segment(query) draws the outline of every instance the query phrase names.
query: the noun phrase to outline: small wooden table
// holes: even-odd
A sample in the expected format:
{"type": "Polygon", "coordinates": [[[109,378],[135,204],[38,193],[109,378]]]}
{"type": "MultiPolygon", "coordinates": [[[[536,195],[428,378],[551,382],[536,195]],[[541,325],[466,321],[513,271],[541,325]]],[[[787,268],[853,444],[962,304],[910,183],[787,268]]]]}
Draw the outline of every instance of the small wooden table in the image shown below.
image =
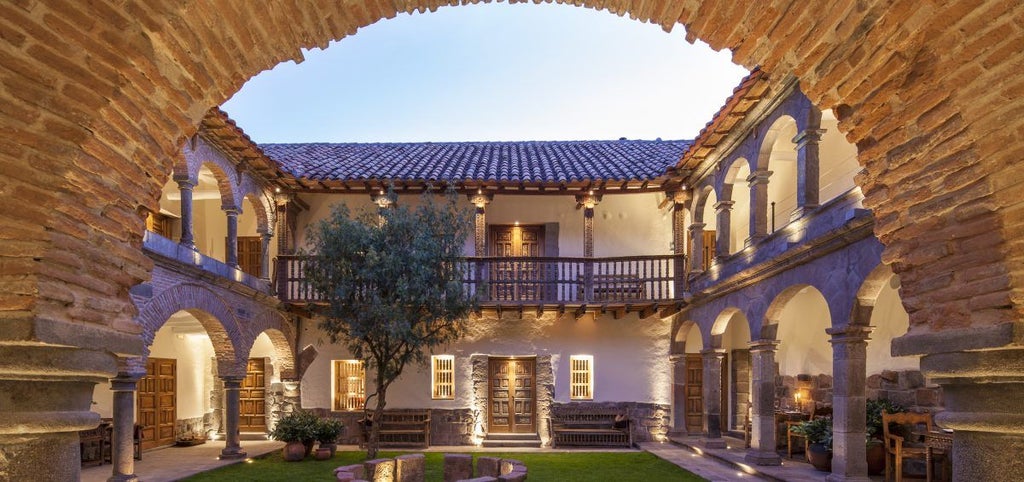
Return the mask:
{"type": "MultiPolygon", "coordinates": [[[[930,482],[934,480],[933,467],[933,451],[937,449],[943,451],[946,455],[946,459],[949,460],[951,455],[953,443],[953,433],[944,431],[921,431],[919,432],[913,432],[917,435],[921,436],[926,449],[925,451],[926,471],[926,481],[930,482]]],[[[946,471],[944,467],[943,472],[943,479],[945,479],[946,471]]]]}

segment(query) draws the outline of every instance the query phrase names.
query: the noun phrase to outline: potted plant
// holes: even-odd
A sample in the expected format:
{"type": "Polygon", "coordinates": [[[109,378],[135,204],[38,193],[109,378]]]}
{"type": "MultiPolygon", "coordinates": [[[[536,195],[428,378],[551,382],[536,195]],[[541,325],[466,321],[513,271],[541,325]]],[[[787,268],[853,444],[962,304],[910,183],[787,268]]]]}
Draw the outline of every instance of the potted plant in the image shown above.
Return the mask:
{"type": "Polygon", "coordinates": [[[825,471],[831,471],[832,446],[832,419],[827,417],[823,417],[808,421],[803,422],[793,427],[794,432],[806,437],[808,444],[807,456],[812,465],[818,470],[825,471]]]}
{"type": "Polygon", "coordinates": [[[279,420],[269,435],[273,439],[286,442],[283,452],[284,460],[289,461],[301,461],[312,449],[313,444],[317,436],[316,429],[320,419],[310,412],[297,410],[279,420]]]}
{"type": "Polygon", "coordinates": [[[338,437],[344,432],[345,426],[341,420],[333,418],[319,419],[316,431],[316,438],[319,443],[319,450],[329,450],[329,455],[327,458],[333,457],[336,451],[338,437]]]}
{"type": "Polygon", "coordinates": [[[887,399],[874,399],[866,401],[867,461],[869,475],[879,475],[885,470],[885,448],[883,442],[882,412],[895,413],[906,411],[901,405],[887,399]]]}

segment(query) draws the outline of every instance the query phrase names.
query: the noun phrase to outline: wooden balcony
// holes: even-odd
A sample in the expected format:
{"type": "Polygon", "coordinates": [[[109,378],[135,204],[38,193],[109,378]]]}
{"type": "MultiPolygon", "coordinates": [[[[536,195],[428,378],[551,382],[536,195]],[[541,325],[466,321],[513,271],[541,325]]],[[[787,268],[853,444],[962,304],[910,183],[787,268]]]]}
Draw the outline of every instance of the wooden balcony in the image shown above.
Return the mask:
{"type": "MultiPolygon", "coordinates": [[[[536,312],[538,316],[546,311],[573,314],[577,319],[587,312],[610,313],[617,318],[636,311],[642,319],[657,314],[665,318],[683,307],[683,294],[686,290],[685,255],[653,255],[604,258],[530,257],[464,257],[465,289],[478,297],[480,310],[497,312],[499,316],[506,312],[515,312],[521,317],[524,312],[536,312]]],[[[275,283],[279,299],[296,307],[321,304],[321,300],[304,278],[304,269],[308,258],[300,256],[278,256],[275,283]]]]}

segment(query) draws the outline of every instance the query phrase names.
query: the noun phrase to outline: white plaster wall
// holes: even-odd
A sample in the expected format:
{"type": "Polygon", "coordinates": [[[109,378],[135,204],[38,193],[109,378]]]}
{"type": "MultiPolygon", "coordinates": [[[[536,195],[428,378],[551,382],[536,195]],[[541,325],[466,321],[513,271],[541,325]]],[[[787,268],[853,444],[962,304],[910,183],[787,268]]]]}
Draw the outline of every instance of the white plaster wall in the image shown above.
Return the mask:
{"type": "Polygon", "coordinates": [[[713,191],[708,194],[707,200],[704,205],[702,216],[703,216],[702,220],[705,225],[703,229],[707,231],[717,231],[717,213],[714,206],[718,201],[717,194],[713,191]]]}
{"type": "Polygon", "coordinates": [[[751,213],[750,204],[750,187],[747,179],[750,174],[749,165],[745,159],[738,159],[731,168],[732,198],[734,202],[730,216],[730,253],[738,252],[744,248],[745,240],[749,237],[750,217],[751,213]]]}
{"type": "Polygon", "coordinates": [[[779,364],[779,373],[783,375],[812,374],[832,374],[832,351],[828,336],[825,330],[831,326],[831,319],[827,303],[820,293],[813,288],[807,287],[792,298],[786,305],[780,315],[777,338],[780,342],[777,354],[777,360],[779,364]]]}
{"type": "Polygon", "coordinates": [[[870,324],[874,327],[867,348],[867,375],[879,373],[883,370],[918,370],[920,356],[896,357],[891,356],[891,345],[892,339],[906,334],[909,328],[909,318],[901,303],[898,291],[893,285],[896,281],[894,276],[890,283],[885,285],[880,293],[872,312],[870,324]]]}
{"type": "Polygon", "coordinates": [[[749,324],[745,316],[739,312],[735,312],[729,321],[725,331],[722,336],[722,348],[728,351],[736,349],[749,349],[748,343],[751,339],[750,335],[749,324]]]}
{"type": "Polygon", "coordinates": [[[820,173],[819,180],[819,199],[822,204],[836,197],[855,187],[854,177],[861,169],[857,157],[857,151],[856,146],[848,142],[845,137],[838,129],[838,122],[830,109],[822,112],[821,128],[826,130],[819,144],[820,173]]]}
{"type": "Polygon", "coordinates": [[[277,368],[276,352],[268,335],[261,333],[256,339],[250,351],[250,358],[270,358],[272,362],[270,366],[265,366],[265,376],[269,376],[269,382],[272,383],[280,382],[280,374],[277,368]]]}
{"type": "Polygon", "coordinates": [[[703,344],[703,340],[701,335],[699,326],[697,324],[693,324],[690,328],[686,336],[684,347],[684,352],[690,354],[699,353],[704,349],[703,344]]]}
{"type": "Polygon", "coordinates": [[[215,355],[211,341],[207,335],[191,333],[181,334],[174,333],[168,326],[158,331],[151,347],[150,357],[176,359],[177,390],[176,397],[177,418],[182,419],[202,416],[210,410],[209,395],[211,388],[207,383],[207,377],[211,370],[212,360],[215,355]]]}
{"type": "MultiPolygon", "coordinates": [[[[608,316],[595,319],[588,315],[576,321],[570,315],[557,320],[552,317],[537,319],[528,315],[522,321],[514,318],[475,320],[464,338],[446,349],[435,350],[435,354],[453,354],[456,362],[456,398],[450,401],[430,400],[430,367],[411,366],[388,390],[388,406],[394,408],[459,408],[472,406],[470,355],[517,356],[551,355],[555,369],[556,401],[568,402],[568,360],[571,355],[594,355],[595,401],[633,401],[668,404],[671,400],[671,365],[668,359],[670,321],[651,318],[639,321],[634,314],[617,321],[608,316]]],[[[320,354],[304,375],[302,383],[302,407],[331,407],[331,360],[351,358],[343,346],[332,344],[307,322],[302,331],[300,345],[316,344],[320,354]]],[[[373,373],[367,372],[369,394],[373,388],[373,373]]]]}
{"type": "Polygon", "coordinates": [[[225,241],[227,234],[227,218],[221,207],[221,200],[217,199],[201,199],[193,201],[193,229],[194,241],[199,252],[210,257],[221,261],[225,261],[225,241]]]}
{"type": "MultiPolygon", "coordinates": [[[[670,209],[658,209],[658,195],[654,193],[606,195],[595,209],[594,232],[595,256],[602,257],[663,254],[671,254],[672,230],[670,209]]],[[[487,224],[536,224],[559,223],[559,257],[577,257],[583,255],[583,210],[577,210],[574,196],[496,195],[486,209],[487,224]]],[[[301,213],[299,219],[298,246],[305,246],[308,226],[327,217],[334,203],[345,202],[354,213],[366,209],[376,209],[368,195],[340,195],[314,194],[301,197],[311,208],[301,213]]],[[[413,205],[419,203],[419,194],[399,196],[399,203],[413,205]]],[[[466,254],[473,254],[473,242],[470,238],[466,244],[466,254]]],[[[464,196],[460,196],[459,203],[468,209],[473,209],[464,196]]]]}
{"type": "Polygon", "coordinates": [[[101,418],[112,418],[112,404],[113,392],[109,381],[105,381],[97,384],[94,388],[92,402],[92,411],[99,414],[101,418]]]}

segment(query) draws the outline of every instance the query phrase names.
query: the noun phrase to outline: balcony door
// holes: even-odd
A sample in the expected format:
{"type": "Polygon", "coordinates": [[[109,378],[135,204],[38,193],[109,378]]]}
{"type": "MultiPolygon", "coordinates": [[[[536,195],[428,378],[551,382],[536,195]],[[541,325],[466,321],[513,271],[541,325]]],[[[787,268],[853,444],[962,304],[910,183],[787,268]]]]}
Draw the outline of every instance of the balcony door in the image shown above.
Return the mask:
{"type": "MultiPolygon", "coordinates": [[[[540,263],[523,260],[497,261],[491,268],[490,276],[491,286],[491,299],[498,301],[527,301],[543,299],[544,273],[540,263]]],[[[505,258],[536,257],[544,256],[545,232],[545,225],[491,225],[489,237],[491,256],[505,258]]]]}

